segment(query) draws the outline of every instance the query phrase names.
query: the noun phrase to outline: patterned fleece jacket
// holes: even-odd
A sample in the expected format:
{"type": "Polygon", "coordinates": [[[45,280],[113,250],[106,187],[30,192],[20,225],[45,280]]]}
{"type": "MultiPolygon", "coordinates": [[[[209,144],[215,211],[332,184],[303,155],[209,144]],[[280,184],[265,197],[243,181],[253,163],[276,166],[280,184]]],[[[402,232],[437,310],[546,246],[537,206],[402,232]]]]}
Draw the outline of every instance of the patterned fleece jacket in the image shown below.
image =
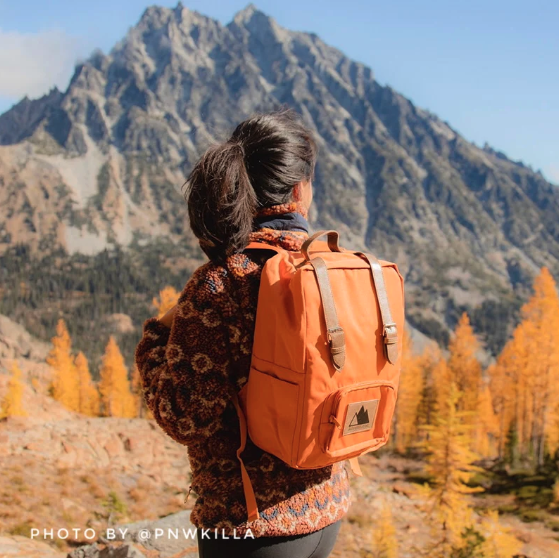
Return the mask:
{"type": "MultiPolygon", "coordinates": [[[[254,536],[283,536],[313,532],[339,520],[347,511],[350,501],[348,475],[343,462],[322,469],[308,470],[293,469],[274,456],[261,450],[248,440],[243,459],[253,485],[260,514],[260,519],[248,522],[239,462],[236,455],[240,440],[240,431],[236,411],[230,396],[230,389],[240,390],[247,381],[250,364],[260,277],[265,254],[254,251],[249,254],[233,254],[224,266],[209,261],[196,270],[186,284],[180,296],[173,324],[170,329],[155,317],[145,320],[142,339],[136,349],[135,359],[141,376],[145,400],[159,426],[176,441],[187,446],[192,472],[191,489],[197,496],[190,518],[196,527],[214,529],[241,536],[249,529],[254,536]]],[[[251,233],[250,240],[274,244],[289,250],[299,250],[309,233],[302,231],[262,228],[251,233]]],[[[296,212],[306,215],[306,209],[296,202],[261,209],[259,216],[296,212]]]]}

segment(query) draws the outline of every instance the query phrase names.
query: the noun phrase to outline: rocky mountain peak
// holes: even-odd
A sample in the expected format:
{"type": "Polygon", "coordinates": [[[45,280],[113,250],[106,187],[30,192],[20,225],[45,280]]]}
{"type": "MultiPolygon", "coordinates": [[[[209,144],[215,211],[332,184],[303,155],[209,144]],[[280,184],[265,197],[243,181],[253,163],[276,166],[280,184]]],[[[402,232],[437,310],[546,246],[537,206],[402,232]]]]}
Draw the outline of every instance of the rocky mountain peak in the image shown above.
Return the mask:
{"type": "Polygon", "coordinates": [[[245,25],[249,23],[256,17],[262,19],[262,18],[271,19],[267,15],[258,9],[253,3],[249,3],[245,8],[236,13],[232,21],[238,25],[245,25]]]}
{"type": "Polygon", "coordinates": [[[252,4],[239,12],[227,26],[178,4],[175,8],[149,7],[123,40],[106,55],[98,52],[77,68],[66,92],[54,91],[38,100],[25,99],[0,118],[0,208],[0,251],[9,248],[16,237],[34,246],[62,246],[70,252],[83,251],[93,254],[112,244],[130,245],[135,238],[149,244],[159,238],[193,246],[197,244],[187,226],[180,188],[190,168],[208,145],[225,137],[242,118],[286,104],[298,111],[316,136],[320,152],[315,183],[316,197],[309,219],[314,227],[339,229],[346,245],[397,261],[408,279],[409,317],[418,329],[444,341],[450,325],[464,308],[479,308],[482,316],[510,313],[512,293],[526,289],[533,274],[544,264],[559,275],[559,191],[531,169],[486,146],[482,149],[466,141],[446,123],[375,80],[372,71],[311,34],[286,30],[252,4]]]}

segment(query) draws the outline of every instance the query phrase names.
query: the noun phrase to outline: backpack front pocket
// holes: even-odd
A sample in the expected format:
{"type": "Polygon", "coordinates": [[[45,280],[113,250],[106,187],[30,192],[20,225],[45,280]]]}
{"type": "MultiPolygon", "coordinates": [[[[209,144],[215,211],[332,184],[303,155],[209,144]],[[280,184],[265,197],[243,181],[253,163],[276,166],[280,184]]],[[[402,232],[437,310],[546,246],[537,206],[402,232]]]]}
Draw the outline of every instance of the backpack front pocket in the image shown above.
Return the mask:
{"type": "Polygon", "coordinates": [[[246,410],[249,436],[257,446],[281,459],[289,464],[292,462],[293,444],[297,422],[298,410],[299,384],[285,380],[251,367],[246,395],[246,410]]]}
{"type": "Polygon", "coordinates": [[[332,458],[352,457],[361,453],[379,448],[387,442],[396,400],[396,392],[394,384],[384,381],[371,381],[357,384],[343,388],[331,394],[325,402],[321,419],[320,430],[320,439],[322,451],[332,458]]]}

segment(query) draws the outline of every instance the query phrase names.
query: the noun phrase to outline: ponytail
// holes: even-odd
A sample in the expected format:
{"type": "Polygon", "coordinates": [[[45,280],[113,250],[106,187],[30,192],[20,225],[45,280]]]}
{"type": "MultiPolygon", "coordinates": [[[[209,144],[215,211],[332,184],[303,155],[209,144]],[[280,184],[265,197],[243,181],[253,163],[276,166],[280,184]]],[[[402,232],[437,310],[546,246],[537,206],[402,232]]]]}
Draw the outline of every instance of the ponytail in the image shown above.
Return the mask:
{"type": "Polygon", "coordinates": [[[252,220],[256,205],[256,196],[250,182],[245,163],[243,146],[238,143],[228,142],[227,143],[210,147],[195,165],[188,179],[188,209],[191,228],[200,241],[201,248],[211,260],[219,260],[233,252],[237,247],[247,245],[248,236],[252,229],[252,220]]]}
{"type": "Polygon", "coordinates": [[[191,229],[199,240],[201,248],[211,260],[223,262],[229,255],[241,250],[247,245],[250,233],[253,229],[253,218],[258,208],[287,202],[291,197],[293,188],[300,181],[312,178],[316,155],[316,147],[310,132],[300,123],[296,114],[291,109],[256,116],[239,124],[227,143],[210,147],[194,166],[186,182],[186,198],[191,229]]]}

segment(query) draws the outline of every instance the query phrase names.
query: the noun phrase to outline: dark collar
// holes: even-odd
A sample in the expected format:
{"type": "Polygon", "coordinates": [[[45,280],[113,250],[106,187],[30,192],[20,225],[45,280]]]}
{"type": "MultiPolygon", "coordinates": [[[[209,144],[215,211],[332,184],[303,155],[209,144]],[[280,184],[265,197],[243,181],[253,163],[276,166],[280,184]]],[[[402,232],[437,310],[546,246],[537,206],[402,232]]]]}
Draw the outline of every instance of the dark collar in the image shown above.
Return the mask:
{"type": "Polygon", "coordinates": [[[300,213],[294,211],[280,214],[262,215],[256,217],[253,221],[253,229],[257,230],[265,228],[269,229],[285,231],[299,231],[307,233],[309,232],[309,224],[305,217],[300,213]]]}

